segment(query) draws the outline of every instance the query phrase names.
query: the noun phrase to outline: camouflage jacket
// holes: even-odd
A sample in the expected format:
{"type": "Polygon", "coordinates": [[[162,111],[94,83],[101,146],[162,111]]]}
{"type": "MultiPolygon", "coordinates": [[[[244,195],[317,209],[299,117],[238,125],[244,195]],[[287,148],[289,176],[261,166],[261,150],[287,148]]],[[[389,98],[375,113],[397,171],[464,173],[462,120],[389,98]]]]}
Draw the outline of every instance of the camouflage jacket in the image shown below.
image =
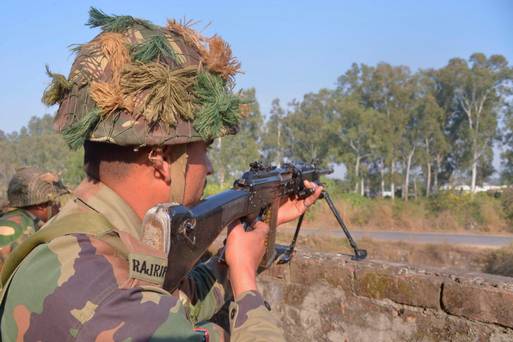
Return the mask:
{"type": "Polygon", "coordinates": [[[27,239],[27,238],[41,227],[42,223],[41,221],[29,212],[23,209],[16,209],[7,212],[0,217],[0,271],[4,262],[13,249],[18,245],[27,239]]]}
{"type": "MultiPolygon", "coordinates": [[[[145,252],[140,242],[141,221],[128,205],[115,193],[101,183],[92,185],[65,206],[52,222],[57,222],[69,215],[94,211],[104,216],[115,228],[116,238],[100,238],[80,233],[73,233],[59,237],[37,247],[22,261],[8,285],[1,309],[1,341],[28,340],[52,341],[57,340],[98,341],[154,340],[221,341],[225,338],[223,329],[207,321],[224,305],[226,292],[229,291],[226,267],[211,260],[194,268],[174,295],[153,284],[134,278],[129,269],[129,263],[121,248],[113,246],[120,242],[131,251],[145,252]]],[[[260,293],[250,291],[243,294],[229,305],[231,339],[235,341],[280,341],[284,338],[275,319],[268,310],[260,293]]]]}

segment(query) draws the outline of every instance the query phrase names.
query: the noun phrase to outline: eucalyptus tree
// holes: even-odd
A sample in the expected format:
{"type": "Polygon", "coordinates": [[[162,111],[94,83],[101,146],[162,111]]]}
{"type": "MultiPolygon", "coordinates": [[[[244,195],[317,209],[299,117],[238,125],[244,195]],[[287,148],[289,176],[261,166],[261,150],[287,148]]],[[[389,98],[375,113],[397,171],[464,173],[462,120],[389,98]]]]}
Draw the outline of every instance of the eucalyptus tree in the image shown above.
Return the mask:
{"type": "Polygon", "coordinates": [[[284,157],[283,150],[285,143],[284,125],[285,111],[282,107],[278,98],[272,100],[272,104],[269,118],[266,123],[262,138],[262,152],[267,162],[271,162],[278,164],[282,162],[284,157]]]}
{"type": "Polygon", "coordinates": [[[354,63],[349,70],[339,77],[335,94],[339,100],[336,106],[339,118],[340,137],[344,148],[340,149],[339,156],[345,163],[354,165],[354,172],[352,167],[348,167],[349,174],[358,185],[358,177],[361,160],[365,158],[373,171],[378,170],[381,178],[381,194],[385,193],[385,177],[386,161],[392,146],[384,135],[383,126],[387,119],[377,95],[380,91],[379,85],[372,81],[377,68],[363,64],[354,63]],[[366,134],[355,144],[355,133],[363,130],[366,134]],[[344,118],[343,105],[348,106],[348,119],[344,118]],[[365,121],[365,128],[359,126],[359,121],[365,121]],[[348,138],[343,136],[348,132],[352,133],[348,138]],[[348,125],[347,129],[343,125],[348,125]]]}
{"type": "Polygon", "coordinates": [[[395,91],[394,96],[396,102],[394,124],[397,136],[401,139],[398,147],[398,151],[401,159],[403,180],[402,191],[402,196],[403,200],[407,201],[409,192],[410,178],[415,153],[421,145],[421,133],[419,125],[419,117],[417,111],[419,96],[419,86],[418,77],[411,75],[408,69],[404,69],[400,85],[395,91]]]}
{"type": "Polygon", "coordinates": [[[418,127],[422,149],[419,154],[419,159],[424,166],[425,190],[425,195],[430,197],[432,186],[436,192],[438,188],[438,175],[442,161],[449,151],[449,146],[447,138],[444,132],[447,118],[446,112],[437,100],[438,90],[436,86],[436,80],[433,76],[434,70],[418,71],[419,80],[418,85],[418,97],[416,111],[418,118],[418,127]]]}
{"type": "Polygon", "coordinates": [[[504,183],[509,184],[513,184],[513,104],[509,103],[509,104],[505,112],[504,125],[504,133],[502,137],[503,150],[501,154],[501,162],[502,166],[501,179],[504,183]]]}
{"type": "Polygon", "coordinates": [[[364,195],[364,176],[361,171],[363,161],[368,163],[372,152],[371,146],[374,126],[372,122],[376,119],[374,110],[363,107],[357,95],[348,96],[344,96],[338,92],[334,92],[333,105],[335,116],[334,128],[336,128],[337,144],[333,145],[337,148],[333,152],[337,161],[341,161],[345,163],[354,188],[354,192],[364,195]]]}
{"type": "Polygon", "coordinates": [[[497,136],[497,125],[499,113],[511,91],[511,70],[505,57],[498,55],[487,57],[481,53],[473,53],[468,61],[458,58],[451,59],[447,65],[438,71],[438,77],[445,92],[450,93],[450,104],[452,112],[448,129],[452,131],[453,144],[459,148],[454,150],[455,154],[453,158],[459,162],[459,167],[469,169],[471,178],[470,182],[471,190],[475,191],[478,174],[478,166],[489,167],[482,164],[484,160],[483,157],[497,136]]]}
{"type": "MultiPolygon", "coordinates": [[[[337,161],[341,161],[348,166],[352,164],[352,167],[347,167],[348,174],[354,187],[354,192],[360,192],[363,196],[364,190],[364,178],[361,174],[360,170],[363,161],[371,156],[372,152],[370,147],[374,127],[373,122],[376,118],[372,108],[366,107],[362,98],[363,73],[358,65],[353,64],[351,68],[343,75],[339,77],[337,89],[333,93],[333,98],[332,100],[335,117],[335,125],[337,133],[337,147],[333,152],[337,161]]],[[[365,65],[361,67],[367,70],[365,65]]]]}
{"type": "Polygon", "coordinates": [[[406,89],[410,81],[411,75],[409,68],[405,66],[393,66],[387,63],[380,63],[374,68],[370,69],[369,75],[364,77],[363,83],[364,87],[363,96],[364,102],[373,109],[380,113],[379,128],[375,132],[376,143],[381,145],[383,165],[388,165],[388,174],[390,185],[390,189],[393,199],[395,196],[395,187],[397,179],[396,166],[401,157],[400,147],[403,142],[403,134],[406,122],[405,118],[408,105],[402,102],[408,99],[406,89]]]}
{"type": "Polygon", "coordinates": [[[306,94],[301,102],[296,101],[291,104],[291,110],[287,115],[284,121],[285,149],[288,158],[306,161],[317,160],[324,162],[330,162],[334,160],[330,154],[331,149],[330,146],[335,140],[335,135],[334,128],[332,124],[334,116],[333,110],[331,107],[331,102],[332,90],[322,89],[317,93],[312,93],[306,94]]]}

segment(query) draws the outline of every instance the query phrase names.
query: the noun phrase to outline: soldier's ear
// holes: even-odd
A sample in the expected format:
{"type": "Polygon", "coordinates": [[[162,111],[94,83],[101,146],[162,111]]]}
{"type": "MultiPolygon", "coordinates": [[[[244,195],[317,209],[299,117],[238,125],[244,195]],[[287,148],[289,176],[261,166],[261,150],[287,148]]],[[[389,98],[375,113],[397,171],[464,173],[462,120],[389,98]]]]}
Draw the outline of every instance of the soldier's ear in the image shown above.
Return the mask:
{"type": "Polygon", "coordinates": [[[168,183],[170,183],[170,178],[171,180],[169,169],[169,163],[167,159],[165,154],[165,150],[159,147],[152,149],[148,155],[148,159],[150,163],[154,170],[154,174],[156,178],[162,179],[168,183]]]}

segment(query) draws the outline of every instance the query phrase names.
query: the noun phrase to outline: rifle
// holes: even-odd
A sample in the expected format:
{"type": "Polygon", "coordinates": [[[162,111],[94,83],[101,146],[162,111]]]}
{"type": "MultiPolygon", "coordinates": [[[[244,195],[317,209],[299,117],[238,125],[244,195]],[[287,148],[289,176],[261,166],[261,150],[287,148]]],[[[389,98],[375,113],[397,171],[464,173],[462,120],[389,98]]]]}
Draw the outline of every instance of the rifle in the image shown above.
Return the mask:
{"type": "MultiPolygon", "coordinates": [[[[288,245],[279,245],[275,243],[278,210],[282,202],[291,197],[303,199],[309,196],[313,191],[304,186],[304,179],[320,185],[320,176],[332,173],[332,169],[319,167],[314,164],[298,163],[284,163],[281,167],[266,166],[260,162],[250,163],[250,169],[239,179],[235,181],[232,189],[208,197],[193,207],[189,208],[182,205],[166,203],[153,208],[148,212],[143,222],[159,222],[167,226],[165,230],[170,233],[170,238],[165,247],[168,257],[168,266],[163,287],[167,290],[173,291],[215,239],[228,224],[238,219],[245,223],[246,229],[251,229],[251,224],[256,219],[266,222],[270,228],[267,238],[265,253],[260,265],[261,270],[270,267],[273,263],[284,264],[291,261],[296,243],[303,220],[304,214],[299,217],[292,242],[288,245]]],[[[354,252],[353,260],[361,260],[367,256],[367,251],[358,248],[327,192],[323,191],[321,197],[325,199],[345,234],[354,252]]]]}

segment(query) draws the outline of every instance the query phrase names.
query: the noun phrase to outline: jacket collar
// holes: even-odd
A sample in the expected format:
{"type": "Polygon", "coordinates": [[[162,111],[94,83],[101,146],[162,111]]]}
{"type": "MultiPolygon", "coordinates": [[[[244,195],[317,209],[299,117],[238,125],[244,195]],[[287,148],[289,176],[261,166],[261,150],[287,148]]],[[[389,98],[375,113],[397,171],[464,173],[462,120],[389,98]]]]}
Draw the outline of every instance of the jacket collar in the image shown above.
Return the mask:
{"type": "Polygon", "coordinates": [[[142,221],[133,210],[118,194],[103,183],[98,181],[94,182],[89,182],[80,184],[75,193],[77,199],[88,207],[100,213],[114,226],[116,230],[126,232],[138,239],[142,239],[142,221]]]}

